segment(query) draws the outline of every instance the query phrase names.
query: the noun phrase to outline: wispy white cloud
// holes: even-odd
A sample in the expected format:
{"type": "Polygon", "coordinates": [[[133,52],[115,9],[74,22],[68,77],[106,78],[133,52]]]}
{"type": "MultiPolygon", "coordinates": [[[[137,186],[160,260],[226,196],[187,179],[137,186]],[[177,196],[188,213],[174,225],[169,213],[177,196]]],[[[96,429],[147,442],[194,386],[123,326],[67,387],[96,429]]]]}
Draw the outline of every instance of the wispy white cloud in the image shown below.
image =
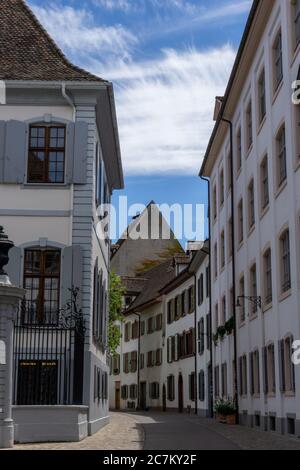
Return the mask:
{"type": "Polygon", "coordinates": [[[100,26],[96,24],[91,13],[84,9],[78,9],[68,6],[59,6],[54,3],[44,7],[33,5],[32,8],[39,19],[50,34],[58,43],[65,52],[78,57],[83,56],[93,58],[96,54],[99,58],[102,54],[127,58],[132,48],[138,41],[135,35],[121,25],[105,26],[100,26]]]}
{"type": "Polygon", "coordinates": [[[104,73],[106,78],[113,80],[116,86],[117,107],[124,167],[127,174],[147,174],[178,173],[195,174],[200,166],[212,128],[212,118],[215,95],[222,95],[235,57],[235,51],[227,45],[219,49],[214,49],[201,52],[192,49],[184,52],[169,50],[164,51],[161,57],[156,60],[127,64],[120,62],[112,67],[106,66],[104,73]]]}

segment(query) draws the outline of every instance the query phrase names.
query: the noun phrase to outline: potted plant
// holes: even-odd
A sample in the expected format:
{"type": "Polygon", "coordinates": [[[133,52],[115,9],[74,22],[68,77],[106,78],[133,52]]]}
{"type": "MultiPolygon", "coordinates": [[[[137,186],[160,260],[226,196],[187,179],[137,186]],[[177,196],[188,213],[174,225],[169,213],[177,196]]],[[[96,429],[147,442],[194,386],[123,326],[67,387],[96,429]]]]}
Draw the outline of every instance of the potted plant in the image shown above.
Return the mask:
{"type": "Polygon", "coordinates": [[[234,329],[234,317],[232,316],[225,324],[225,328],[227,336],[229,336],[233,333],[234,329]]]}
{"type": "Polygon", "coordinates": [[[231,425],[237,424],[236,423],[236,415],[235,417],[236,410],[234,402],[230,400],[221,399],[216,401],[215,406],[215,410],[220,423],[231,425]]]}

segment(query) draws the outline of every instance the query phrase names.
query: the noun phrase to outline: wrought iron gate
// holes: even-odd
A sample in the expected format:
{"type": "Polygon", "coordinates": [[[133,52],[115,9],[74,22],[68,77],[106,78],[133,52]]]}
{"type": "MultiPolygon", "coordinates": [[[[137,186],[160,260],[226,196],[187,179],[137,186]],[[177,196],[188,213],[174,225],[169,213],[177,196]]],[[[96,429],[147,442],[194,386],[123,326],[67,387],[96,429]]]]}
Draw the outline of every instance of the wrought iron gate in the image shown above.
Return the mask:
{"type": "Polygon", "coordinates": [[[78,291],[72,290],[72,299],[65,308],[61,310],[55,315],[51,314],[51,318],[45,314],[43,318],[36,314],[36,309],[34,304],[24,300],[20,307],[15,325],[14,334],[14,405],[65,405],[82,404],[84,339],[85,330],[82,312],[77,310],[76,303],[78,291]]]}

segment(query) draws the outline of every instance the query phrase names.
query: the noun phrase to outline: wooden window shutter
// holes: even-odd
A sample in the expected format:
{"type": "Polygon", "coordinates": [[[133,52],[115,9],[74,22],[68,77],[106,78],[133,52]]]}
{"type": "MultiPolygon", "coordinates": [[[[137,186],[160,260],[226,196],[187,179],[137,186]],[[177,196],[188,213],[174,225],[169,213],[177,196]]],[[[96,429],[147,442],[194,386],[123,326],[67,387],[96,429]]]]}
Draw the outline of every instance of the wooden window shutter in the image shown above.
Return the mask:
{"type": "Polygon", "coordinates": [[[4,166],[5,148],[5,140],[6,122],[4,121],[0,121],[0,183],[3,183],[4,175],[4,166]]]}
{"type": "Polygon", "coordinates": [[[175,318],[175,299],[172,299],[171,302],[171,323],[174,322],[175,318]]]}
{"type": "Polygon", "coordinates": [[[249,355],[250,369],[250,392],[252,396],[254,393],[254,354],[252,351],[249,355]]]}
{"type": "Polygon", "coordinates": [[[193,285],[191,289],[191,309],[190,313],[193,313],[195,310],[195,285],[193,285]]]}
{"type": "Polygon", "coordinates": [[[6,121],[5,153],[4,158],[4,166],[3,183],[24,183],[25,175],[25,162],[27,159],[28,150],[27,145],[28,125],[23,122],[14,120],[6,121]]]}

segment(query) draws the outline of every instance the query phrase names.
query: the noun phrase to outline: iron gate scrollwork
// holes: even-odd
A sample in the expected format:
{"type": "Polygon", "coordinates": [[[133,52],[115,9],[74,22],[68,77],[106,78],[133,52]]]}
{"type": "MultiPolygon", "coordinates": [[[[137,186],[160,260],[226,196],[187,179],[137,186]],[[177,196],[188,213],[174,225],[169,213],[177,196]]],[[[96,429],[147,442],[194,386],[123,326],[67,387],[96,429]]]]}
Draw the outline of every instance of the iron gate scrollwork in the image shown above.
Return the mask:
{"type": "Polygon", "coordinates": [[[25,299],[20,306],[14,330],[14,405],[82,405],[83,395],[84,341],[86,328],[82,312],[78,307],[78,299],[79,291],[76,287],[70,290],[70,301],[54,315],[51,312],[51,322],[45,311],[44,321],[34,315],[36,308],[25,299]]]}

